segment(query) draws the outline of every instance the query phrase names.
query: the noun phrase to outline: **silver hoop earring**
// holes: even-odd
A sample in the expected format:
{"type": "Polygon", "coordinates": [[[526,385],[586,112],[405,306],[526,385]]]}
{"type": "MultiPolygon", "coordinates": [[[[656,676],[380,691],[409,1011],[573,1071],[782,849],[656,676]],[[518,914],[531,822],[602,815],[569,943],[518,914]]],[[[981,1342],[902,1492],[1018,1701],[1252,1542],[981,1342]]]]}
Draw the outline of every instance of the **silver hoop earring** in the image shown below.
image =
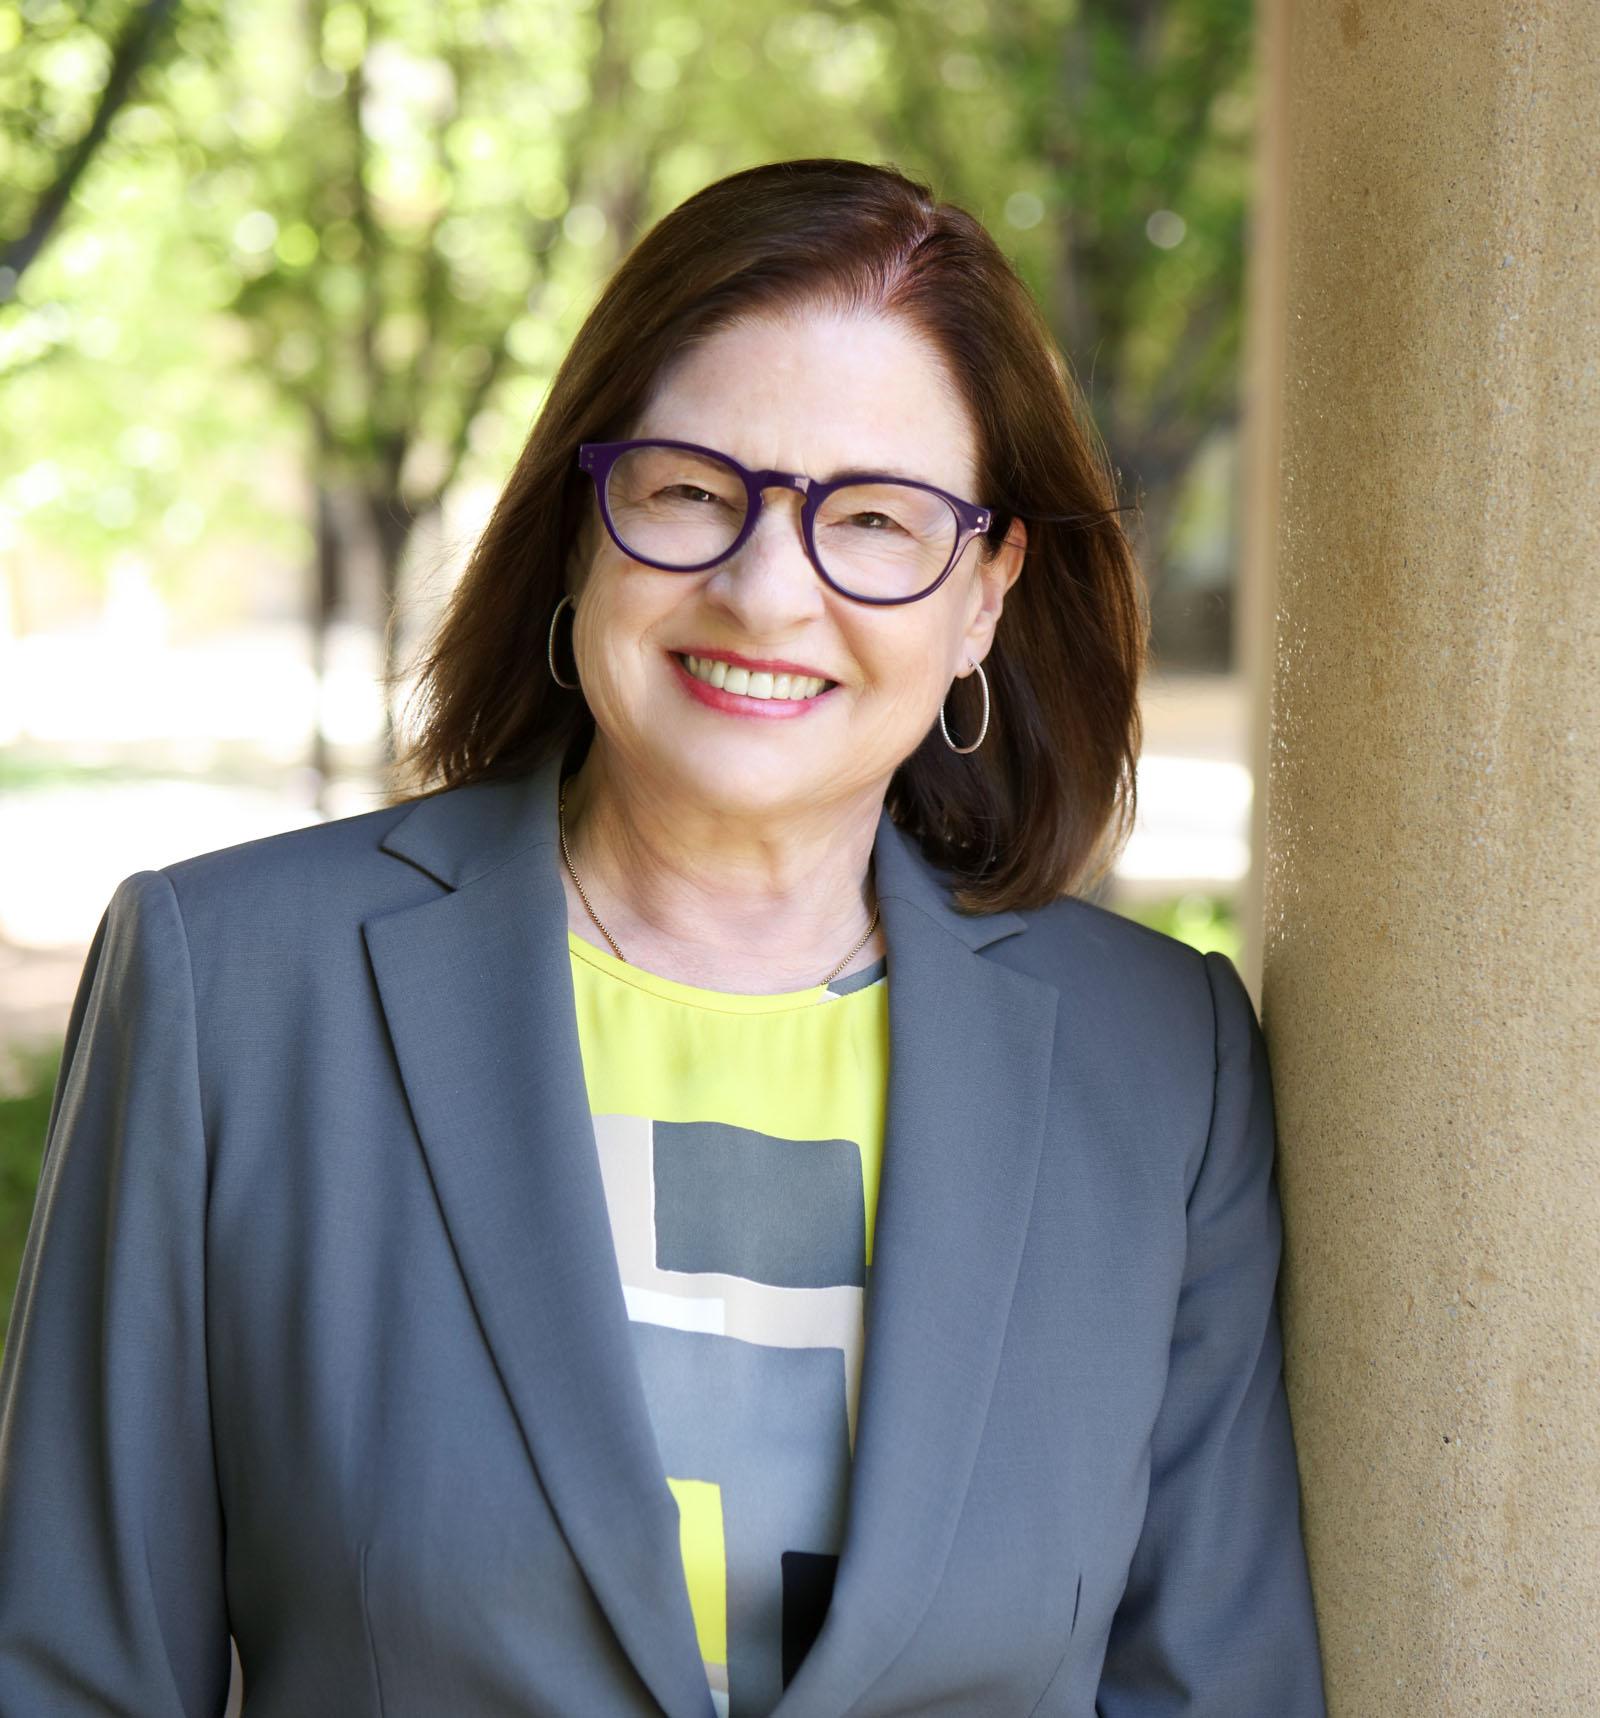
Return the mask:
{"type": "MultiPolygon", "coordinates": [[[[579,689],[579,682],[568,683],[561,680],[557,671],[554,659],[554,637],[557,621],[562,608],[566,603],[574,601],[569,594],[564,594],[556,606],[551,620],[547,643],[547,653],[551,675],[557,685],[565,689],[579,689]]],[[[575,617],[575,602],[572,610],[575,617]]]]}
{"type": "Polygon", "coordinates": [[[981,745],[986,734],[990,715],[990,699],[987,679],[981,663],[974,663],[974,667],[979,676],[983,701],[982,723],[978,737],[970,746],[957,746],[951,739],[945,717],[944,702],[940,705],[939,722],[946,744],[955,752],[965,754],[974,751],[981,745]]]}

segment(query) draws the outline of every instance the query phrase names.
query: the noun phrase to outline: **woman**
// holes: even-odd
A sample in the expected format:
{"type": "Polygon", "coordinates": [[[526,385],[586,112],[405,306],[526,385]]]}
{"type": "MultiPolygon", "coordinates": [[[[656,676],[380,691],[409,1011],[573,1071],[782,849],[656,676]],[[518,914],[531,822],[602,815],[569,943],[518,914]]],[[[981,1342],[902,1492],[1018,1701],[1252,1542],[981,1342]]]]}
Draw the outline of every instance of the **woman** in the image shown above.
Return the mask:
{"type": "Polygon", "coordinates": [[[983,227],[891,170],[826,159],[769,165],[709,186],[653,228],[613,277],[566,359],[426,661],[417,793],[383,809],[134,874],[112,896],[76,1000],[0,1391],[0,1712],[215,1714],[237,1640],[247,1718],[608,1715],[1314,1718],[1324,1710],[1274,1293],[1280,1246],[1271,1090],[1261,1031],[1235,968],[1067,893],[1103,874],[1131,809],[1144,613],[1106,468],[1037,310],[983,227]]]}

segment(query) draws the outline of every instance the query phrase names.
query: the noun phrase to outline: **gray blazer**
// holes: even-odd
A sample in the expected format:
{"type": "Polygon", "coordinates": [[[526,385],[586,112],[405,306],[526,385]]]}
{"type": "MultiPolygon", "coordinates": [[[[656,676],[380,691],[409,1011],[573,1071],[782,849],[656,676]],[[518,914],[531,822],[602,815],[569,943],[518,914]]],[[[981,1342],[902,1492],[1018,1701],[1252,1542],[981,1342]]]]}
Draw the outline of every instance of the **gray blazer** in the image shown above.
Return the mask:
{"type": "MultiPolygon", "coordinates": [[[[707,1718],[713,1711],[682,1570],[677,1521],[634,1359],[588,1107],[570,979],[552,760],[533,772],[203,854],[120,882],[98,927],[73,1008],[0,1381],[0,1714],[5,1718],[216,1718],[237,1640],[247,1718],[707,1718]]],[[[824,1627],[776,1709],[781,1718],[1322,1718],[1325,1708],[1275,1300],[1281,1234],[1268,1055],[1235,966],[1070,896],[1038,911],[959,916],[942,876],[883,814],[873,850],[888,953],[891,1045],[886,1137],[846,1538],[824,1627]]]]}

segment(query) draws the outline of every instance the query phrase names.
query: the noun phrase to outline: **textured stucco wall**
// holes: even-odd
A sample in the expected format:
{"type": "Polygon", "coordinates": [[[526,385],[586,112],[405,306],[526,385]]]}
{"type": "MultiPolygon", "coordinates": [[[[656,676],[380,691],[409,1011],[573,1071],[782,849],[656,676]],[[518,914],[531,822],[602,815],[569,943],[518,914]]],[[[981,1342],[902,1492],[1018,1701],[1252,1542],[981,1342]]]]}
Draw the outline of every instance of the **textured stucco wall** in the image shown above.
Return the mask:
{"type": "Polygon", "coordinates": [[[1600,1713],[1600,3],[1473,0],[1264,0],[1267,38],[1279,43],[1282,216],[1261,239],[1282,249],[1271,699],[1265,770],[1261,1008],[1272,1052],[1286,1221],[1284,1304],[1288,1377],[1334,1718],[1600,1713]]]}

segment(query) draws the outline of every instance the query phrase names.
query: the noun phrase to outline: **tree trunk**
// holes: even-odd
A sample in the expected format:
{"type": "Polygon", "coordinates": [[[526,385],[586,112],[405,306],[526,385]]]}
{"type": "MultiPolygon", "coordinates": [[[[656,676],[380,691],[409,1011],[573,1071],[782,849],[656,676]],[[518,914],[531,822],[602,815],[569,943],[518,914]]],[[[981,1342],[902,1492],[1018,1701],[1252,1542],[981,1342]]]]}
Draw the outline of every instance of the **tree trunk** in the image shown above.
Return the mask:
{"type": "Polygon", "coordinates": [[[324,481],[315,481],[315,548],[308,617],[309,651],[314,687],[314,713],[309,760],[314,780],[314,808],[326,817],[329,809],[327,790],[331,771],[330,752],[322,718],[326,677],[328,633],[342,598],[344,549],[331,495],[324,481]]]}
{"type": "Polygon", "coordinates": [[[379,570],[383,726],[381,745],[382,765],[386,772],[394,766],[398,754],[395,697],[400,664],[400,589],[406,551],[415,522],[404,499],[397,492],[367,491],[366,514],[370,527],[379,570]]]}

